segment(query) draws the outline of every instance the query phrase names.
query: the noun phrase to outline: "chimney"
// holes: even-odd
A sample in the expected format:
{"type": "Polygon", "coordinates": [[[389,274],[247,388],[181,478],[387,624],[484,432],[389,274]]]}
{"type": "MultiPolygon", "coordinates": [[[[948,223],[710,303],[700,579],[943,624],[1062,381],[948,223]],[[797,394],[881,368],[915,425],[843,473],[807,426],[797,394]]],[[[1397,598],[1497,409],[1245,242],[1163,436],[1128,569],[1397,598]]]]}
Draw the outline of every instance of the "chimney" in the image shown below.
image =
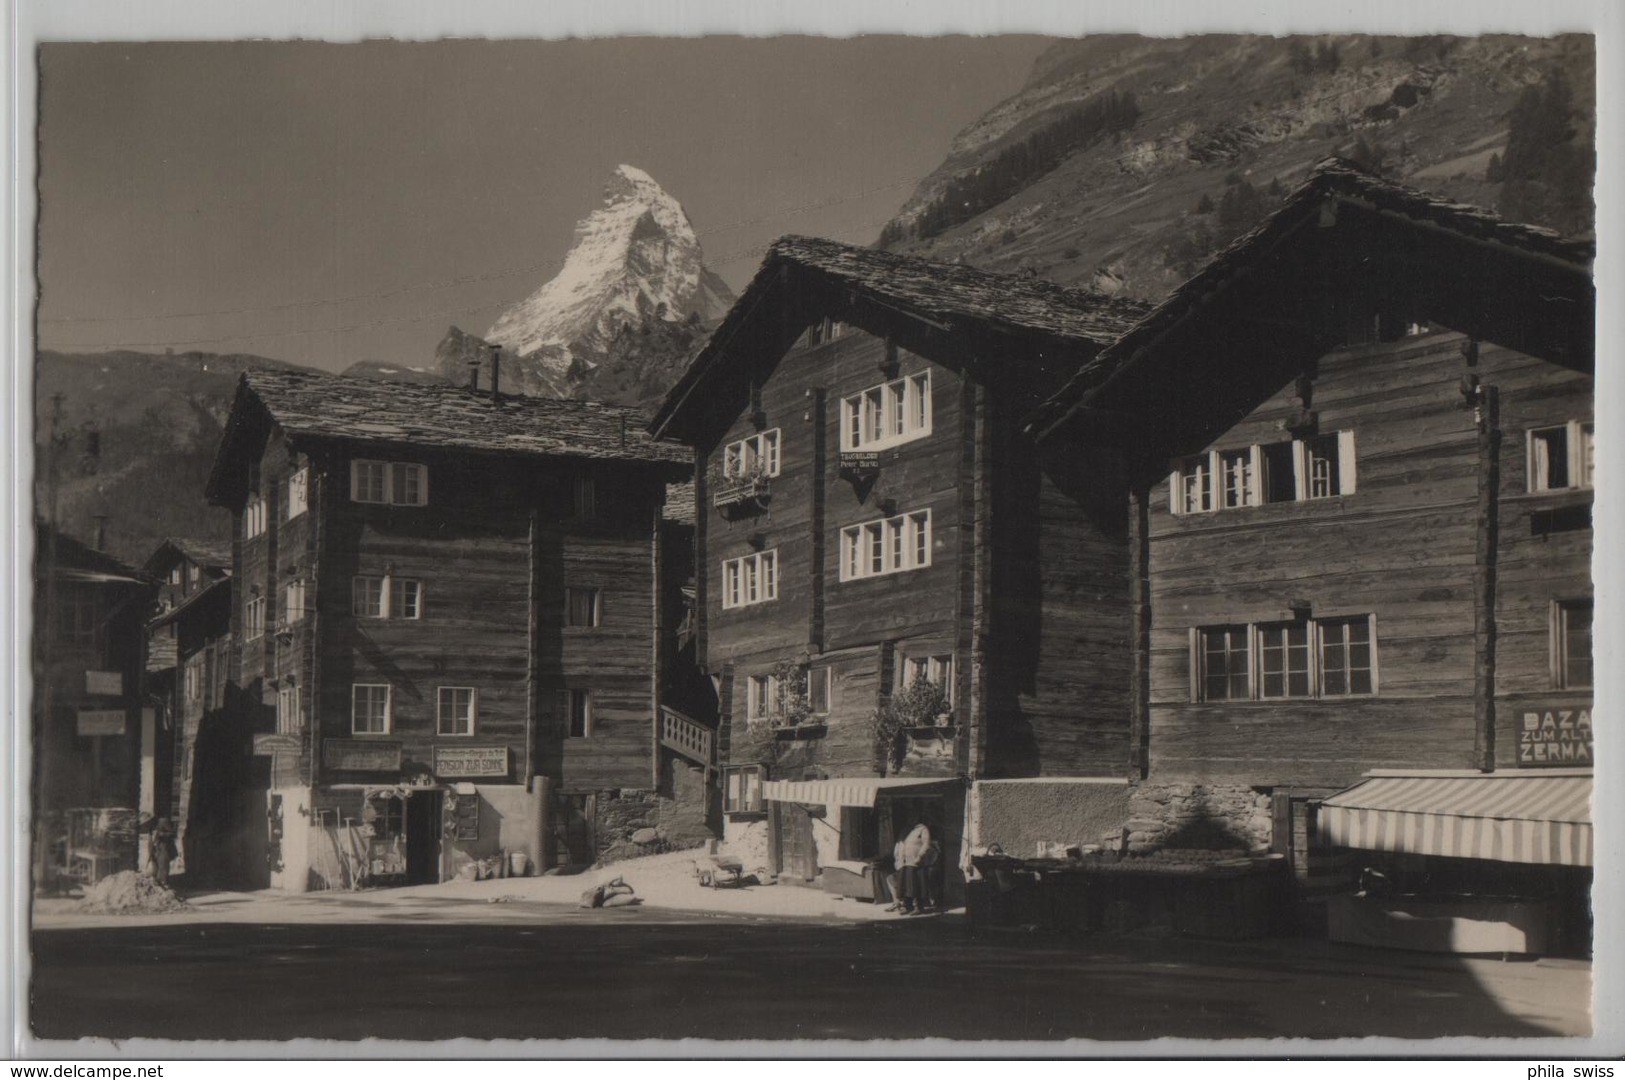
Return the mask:
{"type": "Polygon", "coordinates": [[[501,347],[493,345],[491,355],[491,395],[493,402],[498,401],[500,394],[500,367],[501,347]]]}
{"type": "Polygon", "coordinates": [[[478,373],[480,366],[480,361],[477,359],[467,361],[469,376],[468,390],[473,391],[478,391],[478,373]]]}

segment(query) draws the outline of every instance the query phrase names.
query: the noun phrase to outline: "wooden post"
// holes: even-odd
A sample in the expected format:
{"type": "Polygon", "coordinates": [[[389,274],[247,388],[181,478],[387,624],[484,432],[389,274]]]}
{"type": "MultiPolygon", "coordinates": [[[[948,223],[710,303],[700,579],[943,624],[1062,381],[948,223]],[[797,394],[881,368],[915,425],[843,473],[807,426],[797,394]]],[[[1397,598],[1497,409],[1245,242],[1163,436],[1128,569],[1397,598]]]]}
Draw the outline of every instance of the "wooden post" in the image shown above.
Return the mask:
{"type": "Polygon", "coordinates": [[[531,856],[538,875],[552,868],[551,834],[552,782],[551,777],[536,775],[530,778],[531,812],[531,856]]]}
{"type": "Polygon", "coordinates": [[[811,500],[812,504],[809,605],[808,650],[815,655],[822,653],[824,646],[824,585],[826,493],[830,463],[827,459],[826,392],[822,387],[811,390],[810,418],[813,428],[813,462],[811,474],[811,500]]]}
{"type": "Polygon", "coordinates": [[[1149,489],[1143,481],[1136,477],[1130,493],[1129,537],[1130,553],[1130,619],[1132,662],[1130,678],[1130,743],[1127,765],[1129,779],[1144,779],[1149,772],[1150,623],[1151,619],[1149,576],[1149,489]]]}
{"type": "Polygon", "coordinates": [[[1501,432],[1499,428],[1498,389],[1485,384],[1480,390],[1478,424],[1478,476],[1474,586],[1474,706],[1475,732],[1473,766],[1486,772],[1495,770],[1495,745],[1496,607],[1501,432]]]}

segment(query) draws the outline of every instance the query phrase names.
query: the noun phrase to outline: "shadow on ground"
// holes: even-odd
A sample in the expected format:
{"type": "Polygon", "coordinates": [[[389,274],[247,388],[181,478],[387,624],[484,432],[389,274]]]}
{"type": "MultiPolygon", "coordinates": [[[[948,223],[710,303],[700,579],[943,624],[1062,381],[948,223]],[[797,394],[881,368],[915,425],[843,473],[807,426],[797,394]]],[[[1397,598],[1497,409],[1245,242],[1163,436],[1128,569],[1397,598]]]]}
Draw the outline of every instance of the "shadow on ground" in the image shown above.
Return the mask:
{"type": "Polygon", "coordinates": [[[1306,1037],[1540,1036],[1573,1033],[1509,1014],[1482,985],[1467,961],[1308,943],[1218,943],[1100,938],[972,937],[958,920],[817,925],[632,911],[554,911],[533,924],[170,925],[35,932],[31,1023],[38,1038],[268,1039],[629,1038],[789,1039],[944,1038],[1005,1040],[1306,1037]]]}

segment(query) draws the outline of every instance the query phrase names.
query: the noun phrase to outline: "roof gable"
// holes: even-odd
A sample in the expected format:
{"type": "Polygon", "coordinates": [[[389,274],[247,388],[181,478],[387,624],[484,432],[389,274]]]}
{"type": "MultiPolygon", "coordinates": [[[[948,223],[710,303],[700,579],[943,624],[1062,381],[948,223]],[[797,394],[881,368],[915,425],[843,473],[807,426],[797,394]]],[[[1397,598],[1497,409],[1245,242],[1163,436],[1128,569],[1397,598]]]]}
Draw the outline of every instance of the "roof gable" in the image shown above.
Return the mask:
{"type": "Polygon", "coordinates": [[[621,462],[662,467],[680,473],[691,461],[685,447],[653,439],[648,432],[646,415],[633,408],[603,403],[493,393],[447,384],[412,384],[291,370],[252,369],[243,373],[209,484],[211,501],[222,501],[229,488],[227,463],[251,454],[273,426],[294,442],[317,440],[430,447],[443,451],[621,462]]]}
{"type": "MultiPolygon", "coordinates": [[[[1113,410],[1149,411],[1154,400],[1182,381],[1181,365],[1213,363],[1214,350],[1198,348],[1203,321],[1218,324],[1241,303],[1269,309],[1274,319],[1269,334],[1310,355],[1330,348],[1313,327],[1288,325],[1360,277],[1386,294],[1412,302],[1445,326],[1587,371],[1594,363],[1594,293],[1590,273],[1594,241],[1565,237],[1544,228],[1507,222],[1484,210],[1438,198],[1367,173],[1340,159],[1328,159],[1272,214],[1225,249],[1087,365],[1033,415],[1028,425],[1042,439],[1088,414],[1107,419],[1113,410]]],[[[1225,385],[1223,372],[1204,371],[1202,381],[1225,385]]]]}
{"type": "Polygon", "coordinates": [[[754,278],[665,399],[651,427],[655,432],[696,439],[695,415],[710,406],[716,390],[768,359],[778,360],[812,319],[833,314],[878,336],[903,335],[906,348],[939,360],[930,342],[945,337],[995,339],[1034,355],[1066,353],[1078,364],[1117,337],[1148,310],[1141,302],[1071,289],[1032,276],[1000,274],[965,265],[891,253],[822,239],[788,235],[773,244],[754,278]]]}

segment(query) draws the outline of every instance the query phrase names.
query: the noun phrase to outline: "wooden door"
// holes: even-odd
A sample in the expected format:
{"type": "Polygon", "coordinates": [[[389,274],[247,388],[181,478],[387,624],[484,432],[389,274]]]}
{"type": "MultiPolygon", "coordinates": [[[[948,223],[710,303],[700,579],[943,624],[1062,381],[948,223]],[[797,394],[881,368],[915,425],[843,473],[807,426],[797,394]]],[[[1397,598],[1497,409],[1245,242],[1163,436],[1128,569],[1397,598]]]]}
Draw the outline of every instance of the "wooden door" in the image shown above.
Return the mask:
{"type": "Polygon", "coordinates": [[[442,796],[440,792],[427,792],[419,791],[406,801],[405,825],[406,865],[406,879],[408,884],[422,884],[437,883],[440,877],[440,845],[442,826],[442,796]]]}
{"type": "Polygon", "coordinates": [[[781,861],[780,874],[796,880],[811,881],[818,875],[818,863],[811,816],[806,807],[793,804],[784,804],[782,808],[780,845],[781,861]]]}

